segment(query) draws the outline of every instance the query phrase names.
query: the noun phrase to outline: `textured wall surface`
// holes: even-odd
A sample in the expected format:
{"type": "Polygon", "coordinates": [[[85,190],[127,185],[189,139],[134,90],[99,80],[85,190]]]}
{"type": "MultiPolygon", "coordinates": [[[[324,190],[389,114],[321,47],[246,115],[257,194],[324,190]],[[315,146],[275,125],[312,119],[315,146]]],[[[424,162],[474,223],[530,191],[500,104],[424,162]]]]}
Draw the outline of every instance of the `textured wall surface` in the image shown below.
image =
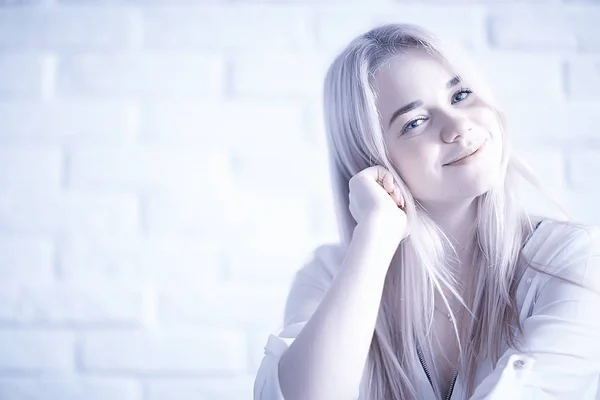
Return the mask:
{"type": "Polygon", "coordinates": [[[423,24],[453,37],[467,47],[486,72],[508,110],[516,146],[577,217],[588,223],[600,224],[598,177],[600,170],[600,3],[596,1],[457,1],[316,1],[73,0],[37,1],[0,0],[0,400],[203,400],[250,399],[253,379],[268,334],[279,329],[290,278],[316,244],[337,239],[329,189],[321,112],[321,87],[325,66],[349,39],[377,23],[403,21],[423,24]]]}

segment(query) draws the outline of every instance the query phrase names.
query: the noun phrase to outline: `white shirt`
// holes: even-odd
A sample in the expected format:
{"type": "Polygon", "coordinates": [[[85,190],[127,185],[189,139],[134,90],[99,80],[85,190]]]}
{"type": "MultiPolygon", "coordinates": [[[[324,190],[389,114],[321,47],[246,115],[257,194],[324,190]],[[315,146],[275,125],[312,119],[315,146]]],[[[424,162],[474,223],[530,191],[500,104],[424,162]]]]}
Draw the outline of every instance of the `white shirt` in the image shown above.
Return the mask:
{"type": "MultiPolygon", "coordinates": [[[[600,295],[588,289],[582,288],[528,268],[518,286],[516,293],[527,354],[523,354],[505,346],[501,357],[494,367],[483,359],[476,372],[476,390],[470,400],[557,400],[600,400],[600,295]]],[[[287,299],[284,328],[276,335],[270,335],[265,347],[265,353],[254,382],[254,400],[284,400],[279,384],[277,367],[279,359],[304,326],[307,320],[298,320],[297,315],[307,315],[306,310],[311,307],[312,312],[325,293],[342,262],[343,252],[339,245],[324,245],[315,250],[313,259],[299,270],[295,277],[287,299]]],[[[522,250],[526,258],[547,267],[549,272],[590,286],[600,291],[600,229],[545,219],[532,234],[522,250]]],[[[434,399],[433,391],[424,371],[420,369],[419,386],[427,399],[434,399]]],[[[452,400],[465,399],[464,383],[459,375],[452,393],[452,400]]],[[[367,400],[366,393],[357,392],[356,400],[367,400]]],[[[360,388],[364,388],[364,377],[360,388]]]]}

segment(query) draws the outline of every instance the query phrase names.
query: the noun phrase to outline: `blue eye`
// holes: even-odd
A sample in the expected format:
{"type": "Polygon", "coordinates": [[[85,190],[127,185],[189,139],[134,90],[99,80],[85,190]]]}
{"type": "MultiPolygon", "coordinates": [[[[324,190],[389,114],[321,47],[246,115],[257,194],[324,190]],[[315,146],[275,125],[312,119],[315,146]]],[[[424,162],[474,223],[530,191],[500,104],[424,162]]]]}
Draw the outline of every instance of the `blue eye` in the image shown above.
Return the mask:
{"type": "Polygon", "coordinates": [[[460,91],[455,94],[452,100],[452,104],[465,100],[472,92],[472,90],[468,89],[461,89],[460,91]]]}
{"type": "Polygon", "coordinates": [[[408,131],[416,128],[422,124],[422,122],[426,121],[428,119],[423,117],[422,117],[411,121],[405,125],[406,126],[402,129],[402,133],[404,133],[408,131]]]}

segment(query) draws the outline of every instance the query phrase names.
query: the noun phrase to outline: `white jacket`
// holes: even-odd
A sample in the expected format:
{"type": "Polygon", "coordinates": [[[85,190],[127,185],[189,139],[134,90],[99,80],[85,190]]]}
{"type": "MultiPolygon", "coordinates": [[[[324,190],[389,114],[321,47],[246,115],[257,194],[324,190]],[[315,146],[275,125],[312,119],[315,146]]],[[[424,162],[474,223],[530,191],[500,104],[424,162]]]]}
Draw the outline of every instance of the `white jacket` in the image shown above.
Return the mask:
{"type": "MultiPolygon", "coordinates": [[[[470,400],[600,400],[599,380],[600,374],[600,294],[533,270],[527,269],[517,288],[517,300],[527,353],[523,354],[505,346],[503,354],[494,367],[483,359],[476,373],[476,390],[470,400]]],[[[270,335],[265,347],[265,353],[255,379],[254,400],[284,400],[279,385],[277,367],[279,359],[304,326],[306,320],[298,320],[294,315],[307,315],[306,307],[314,307],[323,296],[341,264],[343,256],[340,246],[326,245],[318,248],[313,259],[298,271],[288,296],[284,328],[276,335],[270,335]]],[[[522,251],[527,258],[548,267],[553,274],[583,283],[600,291],[600,232],[598,228],[547,220],[542,223],[529,238],[522,251]]],[[[420,369],[420,386],[425,399],[434,399],[433,391],[424,371],[420,369]]],[[[459,375],[452,393],[452,400],[465,399],[464,383],[459,375]]],[[[368,400],[365,393],[360,392],[364,386],[364,381],[357,390],[357,400],[368,400]]]]}

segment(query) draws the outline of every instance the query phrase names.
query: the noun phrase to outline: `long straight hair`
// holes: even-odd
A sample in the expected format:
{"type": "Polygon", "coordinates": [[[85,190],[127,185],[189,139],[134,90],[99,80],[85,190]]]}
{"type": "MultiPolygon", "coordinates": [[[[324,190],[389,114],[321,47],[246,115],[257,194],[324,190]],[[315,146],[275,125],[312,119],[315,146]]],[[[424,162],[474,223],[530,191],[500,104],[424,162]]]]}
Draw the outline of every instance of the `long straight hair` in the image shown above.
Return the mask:
{"type": "MultiPolygon", "coordinates": [[[[324,90],[324,112],[334,199],[339,229],[343,244],[348,244],[356,224],[349,210],[349,180],[356,173],[375,164],[382,165],[391,171],[405,199],[411,235],[399,245],[386,276],[380,308],[367,360],[367,395],[369,400],[412,399],[422,397],[417,386],[417,372],[421,367],[415,348],[419,345],[430,369],[433,382],[438,382],[439,373],[432,362],[433,346],[431,331],[434,311],[434,293],[439,291],[451,317],[460,352],[459,373],[466,383],[467,395],[471,395],[474,389],[477,361],[488,356],[494,364],[499,359],[502,342],[516,347],[516,333],[521,331],[515,297],[516,287],[525,261],[520,258],[525,234],[533,229],[532,222],[517,195],[518,178],[523,178],[545,193],[544,189],[532,171],[511,149],[505,117],[485,82],[461,50],[422,27],[406,24],[391,24],[375,28],[356,38],[334,59],[326,74],[324,90]],[[466,77],[474,91],[495,111],[502,134],[502,179],[489,191],[476,198],[477,216],[473,229],[474,243],[472,249],[473,260],[479,267],[469,283],[474,290],[472,299],[462,299],[457,281],[446,266],[448,258],[456,257],[456,253],[449,240],[410,192],[400,174],[391,161],[385,145],[372,80],[376,72],[393,58],[408,49],[421,49],[451,68],[457,75],[466,77]],[[460,329],[445,293],[449,293],[467,307],[472,316],[471,322],[460,329]]],[[[441,398],[441,389],[434,385],[435,394],[441,398]]],[[[551,201],[558,205],[555,199],[549,196],[551,201]]]]}

